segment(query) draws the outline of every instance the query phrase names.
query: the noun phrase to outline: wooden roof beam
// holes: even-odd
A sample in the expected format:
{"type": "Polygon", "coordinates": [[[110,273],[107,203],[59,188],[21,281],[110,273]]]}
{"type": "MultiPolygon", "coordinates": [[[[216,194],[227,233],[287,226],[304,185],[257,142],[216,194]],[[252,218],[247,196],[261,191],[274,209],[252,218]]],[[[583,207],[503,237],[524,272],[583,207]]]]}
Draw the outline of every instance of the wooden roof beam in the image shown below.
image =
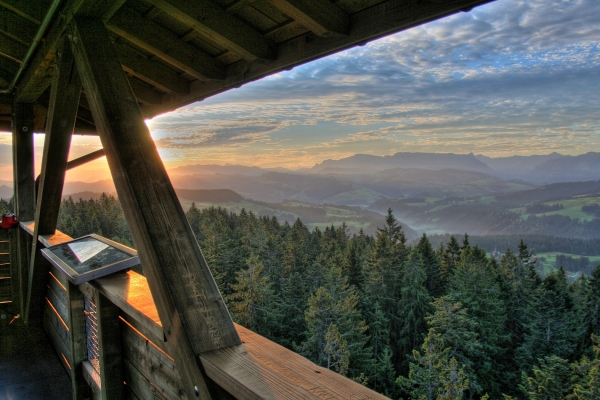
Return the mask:
{"type": "Polygon", "coordinates": [[[128,77],[129,83],[134,94],[138,101],[145,104],[162,104],[162,95],[146,85],[135,77],[128,77]]]}
{"type": "MultiPolygon", "coordinates": [[[[124,0],[104,0],[100,2],[93,0],[66,0],[61,8],[59,8],[60,18],[54,18],[49,26],[43,41],[40,44],[35,54],[25,69],[15,89],[15,100],[19,102],[35,102],[39,97],[51,84],[54,65],[55,52],[60,39],[71,22],[74,15],[80,12],[84,12],[86,16],[97,16],[105,19],[110,17],[114,13],[118,7],[123,4],[124,0]]],[[[40,4],[35,2],[20,2],[20,4],[40,4]]],[[[14,0],[0,0],[3,1],[17,2],[14,0]]]]}
{"type": "Polygon", "coordinates": [[[11,37],[2,35],[0,31],[0,39],[2,43],[3,51],[0,52],[0,57],[3,57],[19,64],[21,63],[27,51],[27,46],[23,44],[20,40],[16,40],[11,37]]]}
{"type": "Polygon", "coordinates": [[[127,46],[118,43],[114,43],[114,47],[117,52],[120,61],[124,70],[129,74],[133,75],[142,80],[166,92],[180,94],[189,94],[189,83],[186,79],[171,71],[167,68],[154,61],[150,60],[127,46]]]}
{"type": "Polygon", "coordinates": [[[48,5],[48,2],[44,5],[42,1],[30,1],[8,0],[0,0],[0,7],[9,10],[18,15],[24,18],[37,25],[39,25],[44,15],[48,5]]]}
{"type": "Polygon", "coordinates": [[[225,76],[223,67],[209,55],[194,47],[181,41],[175,34],[148,20],[133,11],[122,8],[114,15],[107,26],[108,29],[143,49],[166,61],[182,71],[186,72],[200,80],[223,80],[225,76]]]}
{"type": "Polygon", "coordinates": [[[191,27],[202,35],[207,37],[215,43],[238,54],[247,61],[253,61],[257,59],[273,59],[275,55],[271,47],[264,36],[235,16],[226,12],[218,5],[209,0],[199,2],[192,0],[147,0],[152,4],[159,8],[164,12],[191,27]]]}
{"type": "Polygon", "coordinates": [[[13,39],[21,43],[26,46],[29,46],[35,35],[37,30],[37,25],[17,14],[1,7],[0,8],[0,27],[1,25],[0,33],[13,39]]]}
{"type": "Polygon", "coordinates": [[[350,28],[350,19],[347,13],[334,4],[329,0],[267,0],[272,4],[279,9],[292,18],[298,21],[311,31],[318,36],[344,36],[349,34],[350,28]]]}

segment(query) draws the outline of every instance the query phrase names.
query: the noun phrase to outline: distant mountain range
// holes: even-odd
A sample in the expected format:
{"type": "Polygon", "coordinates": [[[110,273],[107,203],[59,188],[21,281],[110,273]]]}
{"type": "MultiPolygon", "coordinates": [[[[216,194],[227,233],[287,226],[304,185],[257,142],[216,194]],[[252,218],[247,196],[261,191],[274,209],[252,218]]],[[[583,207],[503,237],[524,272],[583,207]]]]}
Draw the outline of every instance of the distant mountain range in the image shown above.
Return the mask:
{"type": "Polygon", "coordinates": [[[592,152],[576,156],[563,155],[556,153],[552,153],[548,155],[517,156],[498,158],[492,158],[480,155],[475,156],[481,161],[488,165],[494,172],[496,176],[506,179],[523,179],[546,183],[569,182],[573,182],[591,180],[597,180],[600,176],[600,153],[592,152]]]}
{"type": "Polygon", "coordinates": [[[312,174],[349,175],[374,173],[397,168],[431,170],[443,170],[450,169],[476,172],[506,180],[519,179],[543,183],[571,182],[600,179],[600,153],[592,152],[576,156],[562,155],[556,152],[546,155],[517,156],[494,158],[481,155],[442,153],[411,153],[403,152],[388,156],[378,156],[359,154],[338,160],[326,160],[305,171],[312,174]]]}
{"type": "Polygon", "coordinates": [[[353,156],[338,160],[326,160],[321,163],[316,165],[306,172],[325,174],[330,173],[337,174],[350,173],[348,174],[363,173],[373,173],[395,168],[437,170],[450,169],[473,171],[490,174],[494,172],[489,166],[479,160],[472,154],[434,153],[411,153],[403,152],[388,156],[376,156],[364,154],[357,154],[353,156]]]}
{"type": "MultiPolygon", "coordinates": [[[[378,156],[359,154],[338,160],[326,160],[310,168],[294,171],[282,169],[267,169],[238,165],[189,165],[170,169],[169,174],[175,187],[184,190],[228,189],[240,194],[244,198],[276,203],[286,200],[367,207],[377,201],[388,198],[423,197],[459,197],[482,196],[530,190],[546,184],[600,179],[600,153],[592,152],[577,156],[567,156],[556,153],[541,155],[493,158],[481,155],[442,153],[414,153],[402,152],[387,156],[378,156]]],[[[115,194],[115,188],[111,179],[92,183],[78,182],[66,182],[63,195],[86,192],[115,194]]],[[[11,197],[10,181],[0,181],[0,197],[11,197]]]]}

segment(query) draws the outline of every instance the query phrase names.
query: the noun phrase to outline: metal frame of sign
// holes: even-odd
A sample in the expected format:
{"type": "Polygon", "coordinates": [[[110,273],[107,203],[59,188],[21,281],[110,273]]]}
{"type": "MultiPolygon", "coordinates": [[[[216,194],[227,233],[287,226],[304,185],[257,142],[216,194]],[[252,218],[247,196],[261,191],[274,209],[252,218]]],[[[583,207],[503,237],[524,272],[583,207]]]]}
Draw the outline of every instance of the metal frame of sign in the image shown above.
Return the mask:
{"type": "Polygon", "coordinates": [[[64,273],[71,282],[76,285],[120,271],[137,265],[140,263],[136,250],[130,248],[96,234],[89,234],[76,239],[43,249],[41,251],[44,257],[55,266],[64,273]],[[54,249],[89,237],[106,244],[115,249],[130,255],[131,257],[117,262],[100,267],[88,272],[80,273],[75,270],[51,251],[54,249]]]}

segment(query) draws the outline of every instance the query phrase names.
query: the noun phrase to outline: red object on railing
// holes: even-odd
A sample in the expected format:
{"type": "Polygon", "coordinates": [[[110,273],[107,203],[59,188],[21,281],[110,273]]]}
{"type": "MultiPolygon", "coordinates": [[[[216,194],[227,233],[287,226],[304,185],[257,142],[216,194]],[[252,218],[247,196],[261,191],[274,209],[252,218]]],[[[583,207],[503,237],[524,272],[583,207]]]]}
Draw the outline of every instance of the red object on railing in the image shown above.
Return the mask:
{"type": "Polygon", "coordinates": [[[3,216],[2,214],[1,224],[1,228],[4,229],[9,229],[14,228],[18,225],[18,221],[15,215],[13,214],[4,214],[3,216]]]}

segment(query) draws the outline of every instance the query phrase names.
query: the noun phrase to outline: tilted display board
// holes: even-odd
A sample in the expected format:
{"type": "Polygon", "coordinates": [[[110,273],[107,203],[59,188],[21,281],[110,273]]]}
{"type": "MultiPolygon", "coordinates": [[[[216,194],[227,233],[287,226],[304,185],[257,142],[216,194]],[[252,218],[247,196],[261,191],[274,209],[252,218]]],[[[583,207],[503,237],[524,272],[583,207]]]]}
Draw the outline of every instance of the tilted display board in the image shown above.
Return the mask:
{"type": "Polygon", "coordinates": [[[44,257],[63,272],[71,282],[77,285],[116,272],[138,265],[139,259],[135,250],[95,234],[91,234],[77,239],[41,250],[44,257]]]}

